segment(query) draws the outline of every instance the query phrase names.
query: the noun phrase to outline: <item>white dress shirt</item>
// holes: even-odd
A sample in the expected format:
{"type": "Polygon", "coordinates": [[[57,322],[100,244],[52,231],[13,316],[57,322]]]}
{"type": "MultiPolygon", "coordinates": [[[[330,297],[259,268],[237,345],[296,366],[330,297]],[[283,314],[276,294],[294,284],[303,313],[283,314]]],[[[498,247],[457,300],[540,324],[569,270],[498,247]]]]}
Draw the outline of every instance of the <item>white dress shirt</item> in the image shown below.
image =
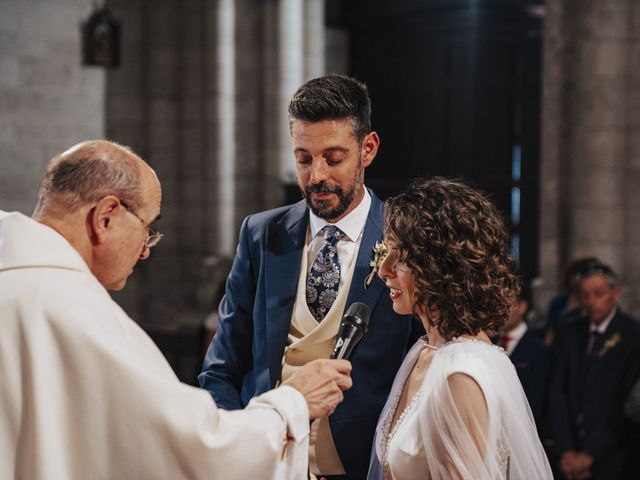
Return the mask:
{"type": "Polygon", "coordinates": [[[509,337],[504,348],[508,355],[511,356],[513,352],[524,335],[528,329],[527,325],[524,321],[505,334],[509,337]]]}
{"type": "MultiPolygon", "coordinates": [[[[364,197],[355,209],[337,222],[333,224],[341,230],[344,234],[337,244],[338,256],[340,265],[350,265],[352,258],[358,253],[358,248],[367,219],[371,203],[371,197],[367,189],[363,185],[364,191],[364,197]]],[[[330,224],[327,220],[320,218],[310,211],[310,216],[308,241],[309,247],[307,250],[307,274],[308,274],[318,253],[324,244],[324,237],[322,231],[323,227],[330,224]]],[[[340,289],[343,286],[344,271],[341,267],[340,289]]]]}
{"type": "Polygon", "coordinates": [[[598,325],[597,325],[590,321],[590,325],[589,332],[597,332],[603,335],[611,322],[617,311],[617,306],[615,306],[604,320],[598,325]]]}

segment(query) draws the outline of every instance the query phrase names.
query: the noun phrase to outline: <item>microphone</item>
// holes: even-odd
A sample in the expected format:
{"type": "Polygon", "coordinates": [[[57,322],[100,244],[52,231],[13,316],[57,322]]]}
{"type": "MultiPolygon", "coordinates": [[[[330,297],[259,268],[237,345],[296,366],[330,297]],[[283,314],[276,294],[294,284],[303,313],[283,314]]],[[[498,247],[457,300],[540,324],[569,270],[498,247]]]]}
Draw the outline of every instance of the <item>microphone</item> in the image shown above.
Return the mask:
{"type": "Polygon", "coordinates": [[[354,302],[348,309],[342,318],[340,327],[338,332],[334,350],[330,358],[333,359],[344,359],[349,360],[356,346],[360,342],[367,331],[371,313],[370,309],[366,304],[359,302],[354,302]]]}

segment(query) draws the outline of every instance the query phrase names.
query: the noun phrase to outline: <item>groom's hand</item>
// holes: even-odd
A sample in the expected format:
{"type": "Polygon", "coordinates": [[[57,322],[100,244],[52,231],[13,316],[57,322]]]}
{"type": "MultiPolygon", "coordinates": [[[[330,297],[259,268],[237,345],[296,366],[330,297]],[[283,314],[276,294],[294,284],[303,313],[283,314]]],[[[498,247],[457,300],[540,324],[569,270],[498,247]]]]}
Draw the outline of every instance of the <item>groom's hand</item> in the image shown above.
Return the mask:
{"type": "Polygon", "coordinates": [[[301,392],[307,402],[309,413],[310,420],[320,417],[330,415],[343,399],[343,391],[352,387],[351,370],[351,363],[346,360],[339,360],[319,359],[308,363],[302,367],[287,380],[284,384],[295,388],[301,392]]]}

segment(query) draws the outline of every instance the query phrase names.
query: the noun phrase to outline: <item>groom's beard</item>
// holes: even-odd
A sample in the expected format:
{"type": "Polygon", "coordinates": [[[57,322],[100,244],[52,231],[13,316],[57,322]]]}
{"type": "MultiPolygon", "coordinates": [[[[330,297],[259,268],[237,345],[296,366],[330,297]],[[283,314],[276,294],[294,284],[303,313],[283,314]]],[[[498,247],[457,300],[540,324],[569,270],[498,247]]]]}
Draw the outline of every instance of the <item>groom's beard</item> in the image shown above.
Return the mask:
{"type": "Polygon", "coordinates": [[[340,217],[349,208],[355,197],[358,185],[354,178],[354,183],[350,186],[349,190],[345,191],[338,185],[333,185],[323,181],[317,184],[313,184],[308,186],[303,190],[303,194],[310,209],[315,215],[325,220],[330,221],[340,217]],[[326,200],[319,200],[315,201],[311,199],[311,193],[333,193],[337,195],[338,199],[338,204],[332,207],[330,202],[326,200]]]}

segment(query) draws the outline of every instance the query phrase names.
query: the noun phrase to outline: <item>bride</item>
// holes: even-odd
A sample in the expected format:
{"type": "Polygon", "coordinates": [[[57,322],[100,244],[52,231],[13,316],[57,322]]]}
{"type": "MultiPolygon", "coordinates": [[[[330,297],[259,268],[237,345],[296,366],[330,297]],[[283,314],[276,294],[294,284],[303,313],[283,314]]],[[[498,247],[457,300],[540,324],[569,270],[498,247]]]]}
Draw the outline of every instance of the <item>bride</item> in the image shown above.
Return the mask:
{"type": "Polygon", "coordinates": [[[379,269],[379,275],[387,284],[395,313],[418,315],[428,332],[409,352],[395,379],[391,392],[378,422],[368,479],[429,479],[552,479],[552,473],[540,442],[529,406],[513,365],[503,350],[490,342],[486,332],[498,332],[509,313],[510,301],[517,296],[519,287],[504,225],[494,206],[480,193],[457,181],[436,178],[431,180],[418,180],[404,193],[388,201],[386,209],[385,237],[388,253],[379,269]]]}

